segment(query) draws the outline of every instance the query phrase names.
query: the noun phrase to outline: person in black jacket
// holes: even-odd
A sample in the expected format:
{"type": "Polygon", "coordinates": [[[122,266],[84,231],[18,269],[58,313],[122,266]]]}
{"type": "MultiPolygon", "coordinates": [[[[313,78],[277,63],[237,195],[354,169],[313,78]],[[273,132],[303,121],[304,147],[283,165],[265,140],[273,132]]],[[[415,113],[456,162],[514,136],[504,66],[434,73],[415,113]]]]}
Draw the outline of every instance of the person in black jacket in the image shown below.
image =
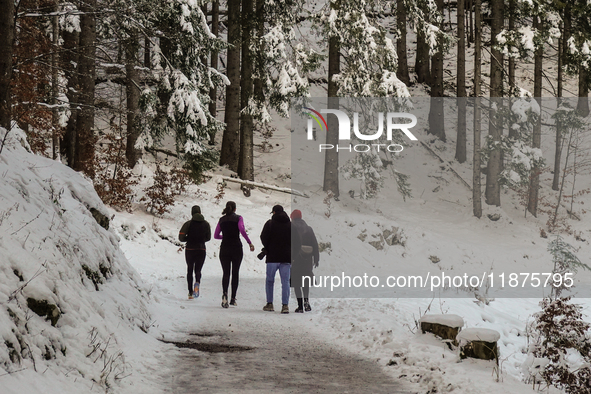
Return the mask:
{"type": "Polygon", "coordinates": [[[235,213],[236,209],[236,203],[232,201],[228,201],[225,208],[222,213],[224,215],[219,221],[214,232],[214,238],[222,240],[219,256],[223,271],[222,284],[223,295],[222,296],[222,307],[227,309],[230,305],[237,306],[236,297],[239,281],[239,271],[243,255],[242,244],[240,238],[240,233],[249,244],[250,252],[254,251],[254,246],[247,235],[244,224],[243,218],[235,213]],[[228,305],[228,288],[230,280],[230,273],[232,277],[232,294],[230,303],[228,305]]]}
{"type": "Polygon", "coordinates": [[[301,249],[294,254],[291,270],[291,286],[294,288],[298,303],[298,307],[294,312],[301,313],[311,311],[311,307],[309,303],[309,287],[313,278],[313,268],[319,266],[319,250],[317,240],[313,230],[302,218],[302,211],[295,209],[290,216],[292,220],[292,231],[297,233],[301,242],[301,249]],[[302,295],[302,287],[303,289],[303,298],[302,295]]]}
{"type": "Polygon", "coordinates": [[[262,310],[269,311],[274,311],[273,302],[273,295],[275,275],[279,269],[282,287],[282,308],[281,313],[289,313],[288,303],[289,303],[290,288],[289,284],[292,258],[292,247],[299,249],[300,245],[297,239],[292,243],[291,223],[289,217],[281,205],[275,205],[272,210],[272,218],[266,222],[260,236],[261,240],[266,251],[266,293],[267,303],[262,310]]]}
{"type": "Polygon", "coordinates": [[[185,253],[187,268],[187,281],[189,294],[187,298],[192,299],[199,296],[199,290],[201,279],[201,272],[206,256],[206,250],[205,243],[211,239],[211,229],[209,224],[202,215],[200,207],[196,205],[191,208],[192,219],[184,223],[179,233],[179,241],[186,242],[185,253]],[[193,286],[193,271],[195,276],[195,282],[193,286]]]}

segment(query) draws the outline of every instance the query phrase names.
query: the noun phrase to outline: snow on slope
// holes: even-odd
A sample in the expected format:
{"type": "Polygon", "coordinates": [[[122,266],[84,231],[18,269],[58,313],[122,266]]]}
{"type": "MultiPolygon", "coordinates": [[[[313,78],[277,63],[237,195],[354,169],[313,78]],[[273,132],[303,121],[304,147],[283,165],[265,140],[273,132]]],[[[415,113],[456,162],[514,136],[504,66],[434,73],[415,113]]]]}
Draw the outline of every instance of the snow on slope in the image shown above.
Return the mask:
{"type": "Polygon", "coordinates": [[[148,329],[150,318],[146,305],[147,296],[140,277],[127,261],[119,248],[118,238],[112,230],[106,230],[97,223],[90,210],[95,209],[105,215],[107,211],[88,180],[62,164],[27,152],[20,143],[26,143],[18,130],[12,130],[0,157],[0,275],[0,366],[4,372],[0,373],[0,390],[3,394],[41,392],[45,393],[104,392],[107,387],[116,388],[119,380],[132,372],[123,350],[130,342],[150,338],[143,332],[148,329]]]}

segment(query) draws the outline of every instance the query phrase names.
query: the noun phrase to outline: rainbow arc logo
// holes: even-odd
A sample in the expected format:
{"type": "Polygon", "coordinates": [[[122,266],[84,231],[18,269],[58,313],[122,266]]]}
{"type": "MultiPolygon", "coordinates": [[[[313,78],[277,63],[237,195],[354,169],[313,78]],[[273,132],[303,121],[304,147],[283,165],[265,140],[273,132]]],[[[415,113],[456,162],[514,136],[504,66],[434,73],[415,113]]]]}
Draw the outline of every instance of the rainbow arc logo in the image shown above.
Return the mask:
{"type": "Polygon", "coordinates": [[[327,122],[326,121],[322,115],[317,111],[311,108],[306,107],[302,107],[305,109],[309,111],[311,111],[312,112],[307,114],[314,119],[317,123],[319,125],[320,129],[322,129],[322,125],[320,122],[320,118],[324,124],[326,132],[327,131],[328,132],[327,122]],[[316,114],[317,116],[313,115],[316,114]]]}

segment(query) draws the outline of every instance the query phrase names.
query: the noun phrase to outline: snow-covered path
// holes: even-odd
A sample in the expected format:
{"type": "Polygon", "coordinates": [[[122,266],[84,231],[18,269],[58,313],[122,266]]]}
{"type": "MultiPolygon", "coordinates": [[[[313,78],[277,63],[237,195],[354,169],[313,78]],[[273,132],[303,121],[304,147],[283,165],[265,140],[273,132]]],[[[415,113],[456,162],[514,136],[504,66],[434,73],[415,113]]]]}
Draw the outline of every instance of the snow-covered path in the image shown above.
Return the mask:
{"type": "Polygon", "coordinates": [[[312,323],[310,317],[314,312],[307,314],[294,314],[294,299],[290,305],[292,313],[285,315],[278,312],[278,301],[274,313],[261,311],[264,301],[264,280],[249,278],[241,281],[239,292],[239,307],[221,308],[218,297],[220,278],[208,278],[209,285],[203,285],[203,296],[193,301],[171,298],[167,300],[178,304],[179,317],[184,323],[177,322],[174,333],[164,334],[164,340],[172,340],[176,342],[212,345],[204,351],[190,348],[177,348],[171,344],[166,357],[160,358],[160,379],[164,392],[201,392],[226,393],[231,391],[266,393],[309,393],[313,392],[334,393],[358,392],[387,393],[406,393],[402,386],[382,371],[382,367],[376,362],[361,358],[344,349],[328,343],[328,339],[312,323]],[[227,346],[229,352],[217,351],[227,346]],[[251,348],[249,350],[240,350],[235,347],[251,348]]]}

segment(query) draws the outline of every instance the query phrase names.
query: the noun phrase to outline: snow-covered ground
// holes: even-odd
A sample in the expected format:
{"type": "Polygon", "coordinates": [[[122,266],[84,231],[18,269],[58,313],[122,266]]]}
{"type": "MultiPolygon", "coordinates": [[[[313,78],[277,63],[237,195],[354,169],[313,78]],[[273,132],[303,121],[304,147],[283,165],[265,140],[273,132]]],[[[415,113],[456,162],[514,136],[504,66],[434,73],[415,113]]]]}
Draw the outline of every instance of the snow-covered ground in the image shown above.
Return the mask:
{"type": "MultiPolygon", "coordinates": [[[[296,185],[311,196],[305,199],[258,188],[246,199],[237,185],[228,182],[221,197],[216,176],[205,184],[190,187],[163,218],[152,217],[139,204],[133,213],[117,212],[104,207],[86,180],[57,162],[30,155],[13,139],[2,154],[1,249],[0,293],[1,301],[0,385],[2,393],[43,392],[75,393],[84,392],[147,393],[178,392],[192,386],[192,378],[201,377],[201,386],[216,392],[244,387],[261,392],[297,392],[293,387],[275,386],[248,375],[250,367],[270,356],[262,341],[267,337],[270,344],[283,342],[277,331],[290,338],[313,338],[321,350],[313,354],[340,352],[367,360],[363,368],[388,376],[399,385],[401,392],[513,393],[532,392],[532,387],[523,383],[522,365],[526,358],[527,339],[525,329],[541,298],[498,298],[492,301],[466,292],[463,298],[440,298],[437,293],[421,298],[407,298],[409,293],[395,293],[395,298],[361,293],[355,298],[313,298],[311,313],[282,315],[263,312],[265,264],[256,258],[260,246],[259,235],[273,205],[302,206],[305,220],[314,228],[320,242],[331,242],[331,248],[322,253],[317,275],[345,273],[411,274],[428,269],[457,274],[473,271],[497,272],[518,266],[529,271],[550,269],[551,259],[546,249],[548,240],[539,237],[546,218],[525,218],[516,193],[503,193],[503,208],[487,208],[481,220],[472,217],[469,190],[420,144],[408,146],[395,165],[409,176],[414,198],[404,202],[390,179],[382,196],[365,202],[342,193],[340,200],[327,205],[318,182],[320,170],[305,176],[309,184],[296,185]],[[182,223],[190,217],[191,205],[199,204],[205,217],[214,227],[227,200],[235,200],[257,251],[244,254],[237,308],[221,309],[221,270],[218,259],[219,241],[210,241],[203,273],[201,298],[186,300],[184,252],[176,240],[182,223]],[[425,312],[455,314],[464,318],[465,327],[493,329],[499,333],[500,366],[488,361],[463,360],[443,342],[430,334],[422,334],[416,323],[425,312]],[[231,364],[231,359],[192,349],[180,349],[161,341],[198,342],[255,347],[242,365],[231,364]],[[62,313],[55,324],[27,308],[27,297],[57,305],[62,313]],[[394,226],[400,230],[405,245],[385,243],[380,251],[369,243],[394,226]],[[99,226],[88,210],[93,207],[112,218],[108,232],[99,226]],[[24,357],[20,362],[9,361],[14,349],[24,357]],[[502,219],[494,222],[487,218],[488,213],[499,213],[502,219]]],[[[271,152],[256,152],[257,181],[290,187],[292,159],[313,160],[301,151],[292,152],[291,139],[302,137],[292,132],[288,121],[280,121],[271,142],[271,152]]],[[[452,161],[454,135],[447,144],[431,141],[421,129],[416,134],[446,161],[452,161]]],[[[589,262],[589,243],[566,236],[583,262],[589,262]]],[[[583,213],[581,222],[572,221],[574,229],[587,241],[591,235],[588,218],[583,213]]],[[[138,188],[148,186],[153,166],[146,162],[135,169],[145,176],[138,188]]],[[[465,179],[470,179],[470,165],[450,164],[465,179]]],[[[342,190],[359,189],[356,181],[343,182],[342,190]]],[[[578,298],[585,312],[589,313],[589,301],[578,298]]],[[[374,392],[370,382],[364,388],[355,391],[374,392]]]]}

